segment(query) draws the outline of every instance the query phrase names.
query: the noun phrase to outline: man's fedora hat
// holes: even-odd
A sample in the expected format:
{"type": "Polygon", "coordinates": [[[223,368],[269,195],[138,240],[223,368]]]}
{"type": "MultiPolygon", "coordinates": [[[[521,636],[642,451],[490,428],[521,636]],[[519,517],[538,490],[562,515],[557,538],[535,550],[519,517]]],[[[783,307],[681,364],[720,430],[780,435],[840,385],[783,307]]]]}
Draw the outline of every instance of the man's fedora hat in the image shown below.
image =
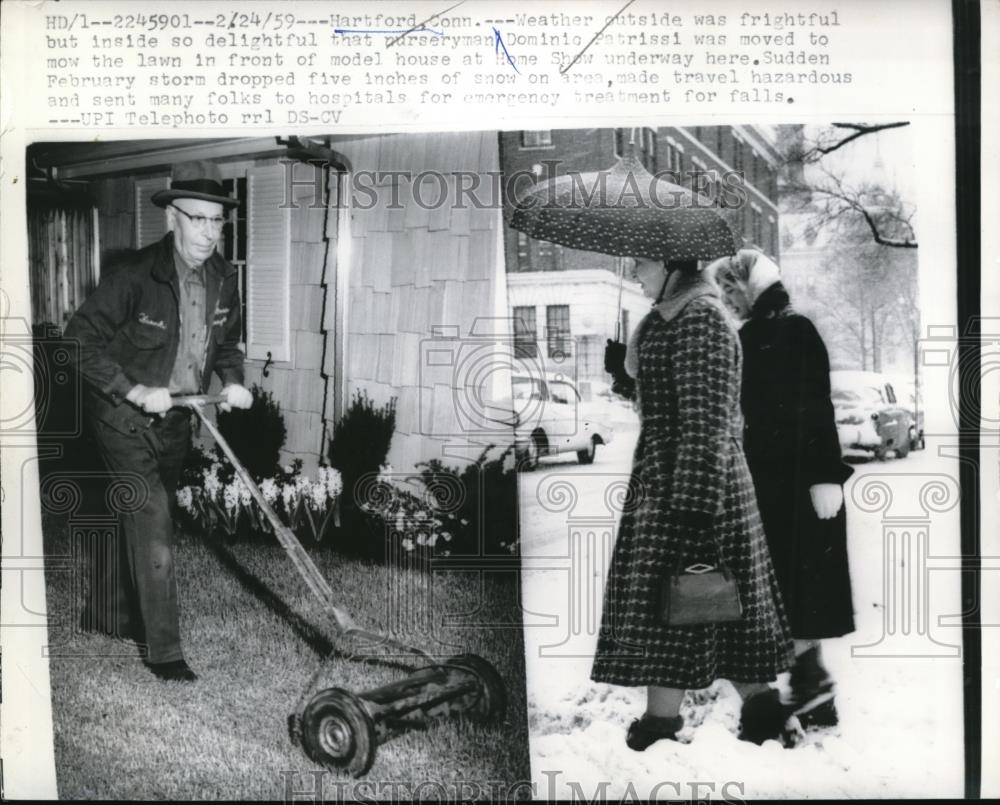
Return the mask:
{"type": "Polygon", "coordinates": [[[175,164],[172,169],[170,189],[159,190],[151,198],[152,202],[160,207],[165,207],[174,200],[180,198],[189,198],[219,203],[229,208],[238,206],[239,202],[226,194],[218,167],[213,162],[201,160],[175,164]]]}

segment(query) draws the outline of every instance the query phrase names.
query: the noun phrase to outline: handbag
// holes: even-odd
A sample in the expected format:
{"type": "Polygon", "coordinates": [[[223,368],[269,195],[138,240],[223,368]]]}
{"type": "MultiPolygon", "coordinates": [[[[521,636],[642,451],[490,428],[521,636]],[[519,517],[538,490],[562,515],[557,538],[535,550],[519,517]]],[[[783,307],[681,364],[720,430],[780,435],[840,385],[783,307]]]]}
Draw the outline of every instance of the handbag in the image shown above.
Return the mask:
{"type": "Polygon", "coordinates": [[[736,580],[727,566],[720,560],[718,567],[705,564],[697,564],[684,568],[679,558],[674,571],[668,575],[662,588],[660,615],[662,623],[667,626],[703,625],[738,621],[742,618],[743,609],[736,580]]]}

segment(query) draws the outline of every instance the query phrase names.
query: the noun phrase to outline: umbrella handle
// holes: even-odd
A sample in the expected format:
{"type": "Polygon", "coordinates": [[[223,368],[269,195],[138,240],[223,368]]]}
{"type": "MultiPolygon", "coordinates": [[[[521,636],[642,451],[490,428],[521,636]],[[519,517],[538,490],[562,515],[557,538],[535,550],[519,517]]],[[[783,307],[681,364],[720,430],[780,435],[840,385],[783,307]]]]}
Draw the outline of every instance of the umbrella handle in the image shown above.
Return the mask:
{"type": "Polygon", "coordinates": [[[624,264],[624,257],[618,257],[618,295],[616,311],[615,340],[621,342],[621,310],[623,290],[624,264]]]}

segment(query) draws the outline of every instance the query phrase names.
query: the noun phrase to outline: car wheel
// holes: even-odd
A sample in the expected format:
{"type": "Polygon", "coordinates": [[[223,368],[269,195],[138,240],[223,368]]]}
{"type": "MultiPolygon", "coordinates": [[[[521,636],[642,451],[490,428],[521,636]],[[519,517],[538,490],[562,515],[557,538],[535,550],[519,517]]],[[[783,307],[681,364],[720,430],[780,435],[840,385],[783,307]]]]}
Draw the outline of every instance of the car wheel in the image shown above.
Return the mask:
{"type": "Polygon", "coordinates": [[[596,439],[592,436],[588,448],[576,452],[579,464],[586,465],[592,464],[595,458],[597,445],[596,439]]]}

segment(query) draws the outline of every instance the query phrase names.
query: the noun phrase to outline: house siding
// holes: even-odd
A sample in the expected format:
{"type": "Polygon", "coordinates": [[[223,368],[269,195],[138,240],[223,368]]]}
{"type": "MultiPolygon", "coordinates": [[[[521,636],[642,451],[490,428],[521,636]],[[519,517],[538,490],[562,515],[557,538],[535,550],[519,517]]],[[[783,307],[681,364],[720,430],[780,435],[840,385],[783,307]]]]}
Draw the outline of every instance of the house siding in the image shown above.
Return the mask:
{"type": "Polygon", "coordinates": [[[502,271],[496,246],[502,214],[495,205],[482,209],[457,207],[459,192],[453,171],[495,171],[499,169],[497,133],[400,134],[337,140],[332,145],[356,170],[408,171],[411,177],[425,171],[439,171],[445,182],[435,179],[415,191],[406,177],[372,187],[376,198],[370,209],[353,208],[349,235],[349,304],[347,316],[347,402],[362,389],[379,405],[396,397],[396,427],[388,459],[395,470],[410,471],[417,462],[440,456],[445,445],[469,441],[455,410],[455,395],[462,392],[460,378],[455,378],[450,367],[429,367],[424,360],[424,351],[438,326],[465,337],[479,318],[504,317],[503,307],[497,310],[497,273],[502,271]],[[401,208],[392,208],[394,193],[401,208]],[[444,190],[444,201],[434,205],[444,190]],[[426,203],[415,203],[415,195],[426,203]]]}

